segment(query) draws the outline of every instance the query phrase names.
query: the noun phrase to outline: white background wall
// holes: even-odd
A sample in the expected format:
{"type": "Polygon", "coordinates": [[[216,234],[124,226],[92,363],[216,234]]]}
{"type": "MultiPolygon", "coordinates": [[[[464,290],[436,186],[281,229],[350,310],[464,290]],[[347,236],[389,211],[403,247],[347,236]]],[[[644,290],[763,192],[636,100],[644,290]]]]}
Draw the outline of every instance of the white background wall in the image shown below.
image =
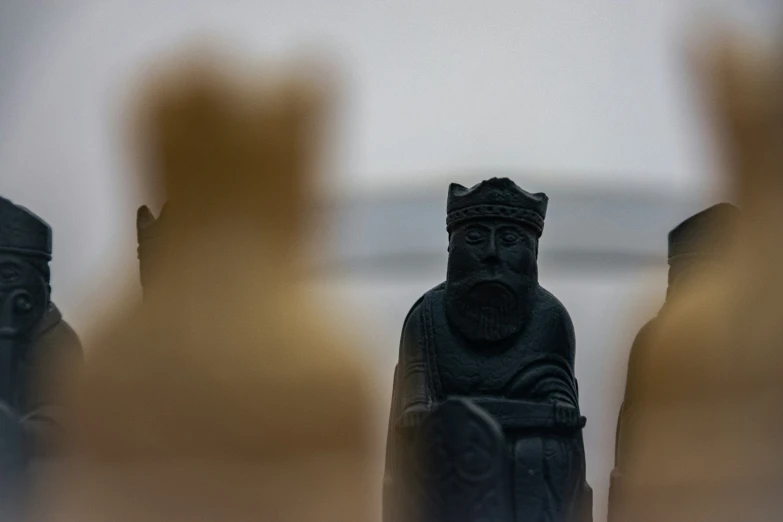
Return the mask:
{"type": "MultiPolygon", "coordinates": [[[[683,52],[696,22],[705,22],[704,13],[731,12],[731,16],[762,26],[775,1],[641,0],[405,0],[391,1],[369,0],[189,0],[1,0],[0,5],[0,193],[36,211],[55,229],[54,296],[78,331],[85,333],[113,287],[126,283],[135,288],[135,209],[148,198],[135,180],[121,131],[129,86],[147,60],[187,37],[206,33],[223,35],[243,49],[272,53],[313,44],[339,57],[345,77],[344,99],[336,132],[335,176],[325,183],[332,192],[413,192],[421,185],[441,186],[477,169],[527,172],[548,184],[575,185],[600,193],[619,190],[650,191],[665,195],[709,193],[716,186],[716,164],[706,137],[704,115],[695,98],[683,52]]],[[[645,314],[628,315],[642,298],[638,273],[566,274],[543,270],[542,278],[572,312],[579,341],[577,361],[583,408],[589,419],[586,437],[591,482],[596,492],[596,521],[604,516],[616,414],[622,388],[622,369],[629,341],[645,314]]],[[[415,298],[442,278],[442,267],[431,267],[415,277],[354,279],[326,282],[352,305],[370,316],[372,344],[377,347],[380,404],[388,404],[388,382],[402,319],[415,298]]],[[[660,272],[654,278],[659,294],[665,280],[660,272]]],[[[377,424],[382,433],[385,411],[377,424]]]]}
{"type": "Polygon", "coordinates": [[[340,144],[330,185],[338,193],[358,187],[404,187],[429,181],[445,183],[444,175],[477,168],[531,171],[545,177],[602,188],[628,186],[667,191],[699,190],[711,185],[716,171],[703,135],[704,124],[691,93],[682,52],[691,27],[707,12],[728,11],[744,16],[768,12],[776,2],[687,0],[494,0],[490,1],[244,0],[3,0],[0,11],[0,192],[42,213],[56,227],[54,277],[57,296],[78,326],[86,325],[98,290],[110,284],[117,271],[132,270],[134,208],[145,199],[134,179],[120,131],[129,86],[147,60],[187,38],[207,33],[222,36],[239,48],[273,53],[312,44],[340,58],[345,76],[344,104],[335,136],[340,144]]]}

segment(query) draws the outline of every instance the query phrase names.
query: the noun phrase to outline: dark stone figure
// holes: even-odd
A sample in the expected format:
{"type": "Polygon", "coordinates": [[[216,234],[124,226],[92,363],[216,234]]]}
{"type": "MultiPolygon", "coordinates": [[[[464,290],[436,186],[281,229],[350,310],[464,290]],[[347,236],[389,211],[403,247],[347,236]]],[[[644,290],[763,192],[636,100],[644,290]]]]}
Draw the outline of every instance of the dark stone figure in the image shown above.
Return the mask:
{"type": "Polygon", "coordinates": [[[145,297],[149,292],[157,260],[161,254],[160,237],[160,231],[162,222],[166,209],[165,205],[156,219],[150,209],[145,205],[139,208],[137,212],[137,231],[138,252],[140,280],[145,297]]]}
{"type": "Polygon", "coordinates": [[[585,457],[581,430],[586,422],[579,412],[577,383],[574,374],[575,339],[571,319],[563,304],[538,284],[537,253],[548,202],[547,195],[526,193],[510,180],[493,178],[469,189],[456,184],[450,185],[447,209],[449,255],[446,281],[424,294],[411,308],[402,330],[399,358],[395,373],[389,425],[384,490],[384,521],[403,522],[419,518],[426,521],[563,522],[592,520],[592,492],[585,479],[585,457]],[[464,506],[466,499],[495,499],[482,506],[465,507],[460,518],[432,517],[430,506],[453,504],[464,506]],[[445,417],[447,429],[439,430],[437,437],[427,432],[433,416],[445,417]],[[451,407],[442,411],[451,398],[468,402],[468,410],[451,407]],[[448,473],[448,469],[486,470],[486,473],[448,473]],[[497,424],[500,443],[493,441],[493,424],[497,424]],[[469,422],[454,422],[454,416],[473,419],[469,422]],[[447,456],[432,460],[431,454],[447,456]]]}
{"type": "MultiPolygon", "coordinates": [[[[670,231],[668,238],[668,283],[666,299],[658,315],[666,314],[667,306],[678,292],[697,275],[705,270],[708,266],[721,260],[726,252],[739,216],[739,210],[733,205],[726,203],[720,203],[695,214],[670,231]]],[[[615,464],[610,481],[609,508],[609,522],[621,522],[625,520],[622,506],[623,476],[627,467],[628,453],[624,436],[634,421],[635,405],[633,400],[635,385],[645,367],[650,339],[655,331],[657,319],[653,318],[640,329],[633,343],[629,356],[624,400],[618,417],[616,433],[615,464]]]]}
{"type": "Polygon", "coordinates": [[[12,491],[24,473],[30,458],[49,454],[54,449],[58,427],[52,391],[56,389],[59,375],[53,368],[66,360],[80,360],[82,356],[81,345],[78,338],[51,301],[49,263],[52,251],[52,236],[50,227],[36,215],[0,196],[0,438],[0,494],[12,491]]]}

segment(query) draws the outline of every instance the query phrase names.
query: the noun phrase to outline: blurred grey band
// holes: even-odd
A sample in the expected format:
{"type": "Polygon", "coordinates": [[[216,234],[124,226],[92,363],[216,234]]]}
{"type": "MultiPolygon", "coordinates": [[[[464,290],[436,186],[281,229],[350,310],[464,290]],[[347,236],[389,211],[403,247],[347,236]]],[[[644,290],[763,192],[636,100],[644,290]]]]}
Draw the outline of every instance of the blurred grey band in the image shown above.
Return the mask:
{"type": "MultiPolygon", "coordinates": [[[[525,189],[546,192],[550,199],[544,235],[541,240],[540,258],[544,270],[595,271],[633,270],[653,266],[667,267],[667,233],[686,218],[712,204],[695,197],[675,197],[654,193],[613,191],[597,188],[529,186],[521,179],[512,175],[512,179],[525,189]]],[[[326,261],[316,268],[325,275],[354,276],[409,276],[428,267],[445,267],[447,243],[446,222],[446,191],[448,184],[444,184],[441,190],[430,189],[403,195],[379,195],[367,194],[334,200],[321,211],[319,222],[328,223],[328,229],[317,229],[313,244],[320,250],[310,258],[326,261]]]]}

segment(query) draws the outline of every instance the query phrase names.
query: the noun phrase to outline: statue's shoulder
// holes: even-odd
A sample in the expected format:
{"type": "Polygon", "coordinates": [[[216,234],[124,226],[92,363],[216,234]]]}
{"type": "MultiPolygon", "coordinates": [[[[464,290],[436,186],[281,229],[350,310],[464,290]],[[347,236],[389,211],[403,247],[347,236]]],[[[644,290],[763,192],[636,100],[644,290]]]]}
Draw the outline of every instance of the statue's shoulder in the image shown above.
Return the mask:
{"type": "Polygon", "coordinates": [[[633,378],[642,368],[650,348],[651,340],[658,323],[657,319],[653,318],[644,325],[639,331],[635,337],[629,353],[627,373],[633,378]]]}
{"type": "Polygon", "coordinates": [[[63,318],[61,313],[54,303],[50,303],[49,307],[41,320],[36,333],[36,350],[40,356],[51,350],[64,350],[73,352],[73,354],[81,357],[83,352],[81,342],[77,334],[74,330],[63,318]]]}
{"type": "Polygon", "coordinates": [[[570,315],[563,303],[550,292],[539,286],[536,296],[536,302],[534,307],[538,332],[546,341],[549,351],[564,357],[572,368],[575,363],[575,348],[576,342],[574,328],[570,315]]]}
{"type": "Polygon", "coordinates": [[[634,339],[633,346],[642,345],[646,344],[649,340],[655,329],[658,323],[657,318],[653,318],[643,325],[639,331],[636,335],[634,339]]]}
{"type": "Polygon", "coordinates": [[[403,330],[412,321],[418,320],[422,310],[424,301],[428,298],[442,298],[442,295],[445,290],[445,281],[427,291],[415,301],[407,313],[403,326],[403,330]]]}
{"type": "Polygon", "coordinates": [[[541,286],[539,286],[536,293],[536,303],[535,307],[536,313],[547,319],[552,324],[561,324],[567,329],[573,330],[573,324],[570,315],[565,306],[556,296],[541,286]]]}
{"type": "Polygon", "coordinates": [[[421,315],[424,309],[424,305],[425,301],[431,298],[442,298],[442,294],[445,289],[445,282],[432,288],[426,292],[413,303],[407,314],[403,323],[401,338],[401,343],[404,344],[406,339],[411,340],[418,334],[418,327],[421,315]]]}

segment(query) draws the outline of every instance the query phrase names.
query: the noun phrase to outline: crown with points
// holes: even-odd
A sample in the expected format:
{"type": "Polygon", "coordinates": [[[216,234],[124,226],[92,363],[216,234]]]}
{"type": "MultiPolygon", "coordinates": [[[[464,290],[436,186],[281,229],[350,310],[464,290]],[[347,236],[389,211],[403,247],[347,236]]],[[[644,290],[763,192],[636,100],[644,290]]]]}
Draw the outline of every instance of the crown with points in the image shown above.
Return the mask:
{"type": "Polygon", "coordinates": [[[40,218],[25,208],[15,204],[6,198],[0,197],[0,252],[5,252],[51,259],[52,249],[52,232],[50,226],[40,218]]]}
{"type": "Polygon", "coordinates": [[[199,228],[206,223],[255,220],[264,231],[289,232],[300,225],[312,192],[308,189],[318,148],[312,132],[322,121],[329,96],[328,87],[305,72],[289,74],[272,82],[238,74],[231,67],[212,58],[194,57],[193,62],[185,58],[182,68],[173,68],[151,81],[148,95],[140,103],[139,134],[152,159],[151,166],[170,201],[176,201],[177,211],[170,211],[168,219],[173,227],[199,228]]]}
{"type": "Polygon", "coordinates": [[[718,203],[690,217],[669,232],[668,239],[668,257],[670,261],[677,256],[705,254],[716,245],[724,244],[731,234],[734,225],[738,219],[740,212],[738,208],[728,203],[718,203]]]}
{"type": "Polygon", "coordinates": [[[494,218],[518,222],[534,230],[539,238],[542,233],[548,204],[548,198],[545,193],[531,193],[522,189],[508,178],[491,178],[470,188],[454,183],[450,184],[447,205],[447,230],[450,232],[461,223],[475,219],[494,218]]]}

